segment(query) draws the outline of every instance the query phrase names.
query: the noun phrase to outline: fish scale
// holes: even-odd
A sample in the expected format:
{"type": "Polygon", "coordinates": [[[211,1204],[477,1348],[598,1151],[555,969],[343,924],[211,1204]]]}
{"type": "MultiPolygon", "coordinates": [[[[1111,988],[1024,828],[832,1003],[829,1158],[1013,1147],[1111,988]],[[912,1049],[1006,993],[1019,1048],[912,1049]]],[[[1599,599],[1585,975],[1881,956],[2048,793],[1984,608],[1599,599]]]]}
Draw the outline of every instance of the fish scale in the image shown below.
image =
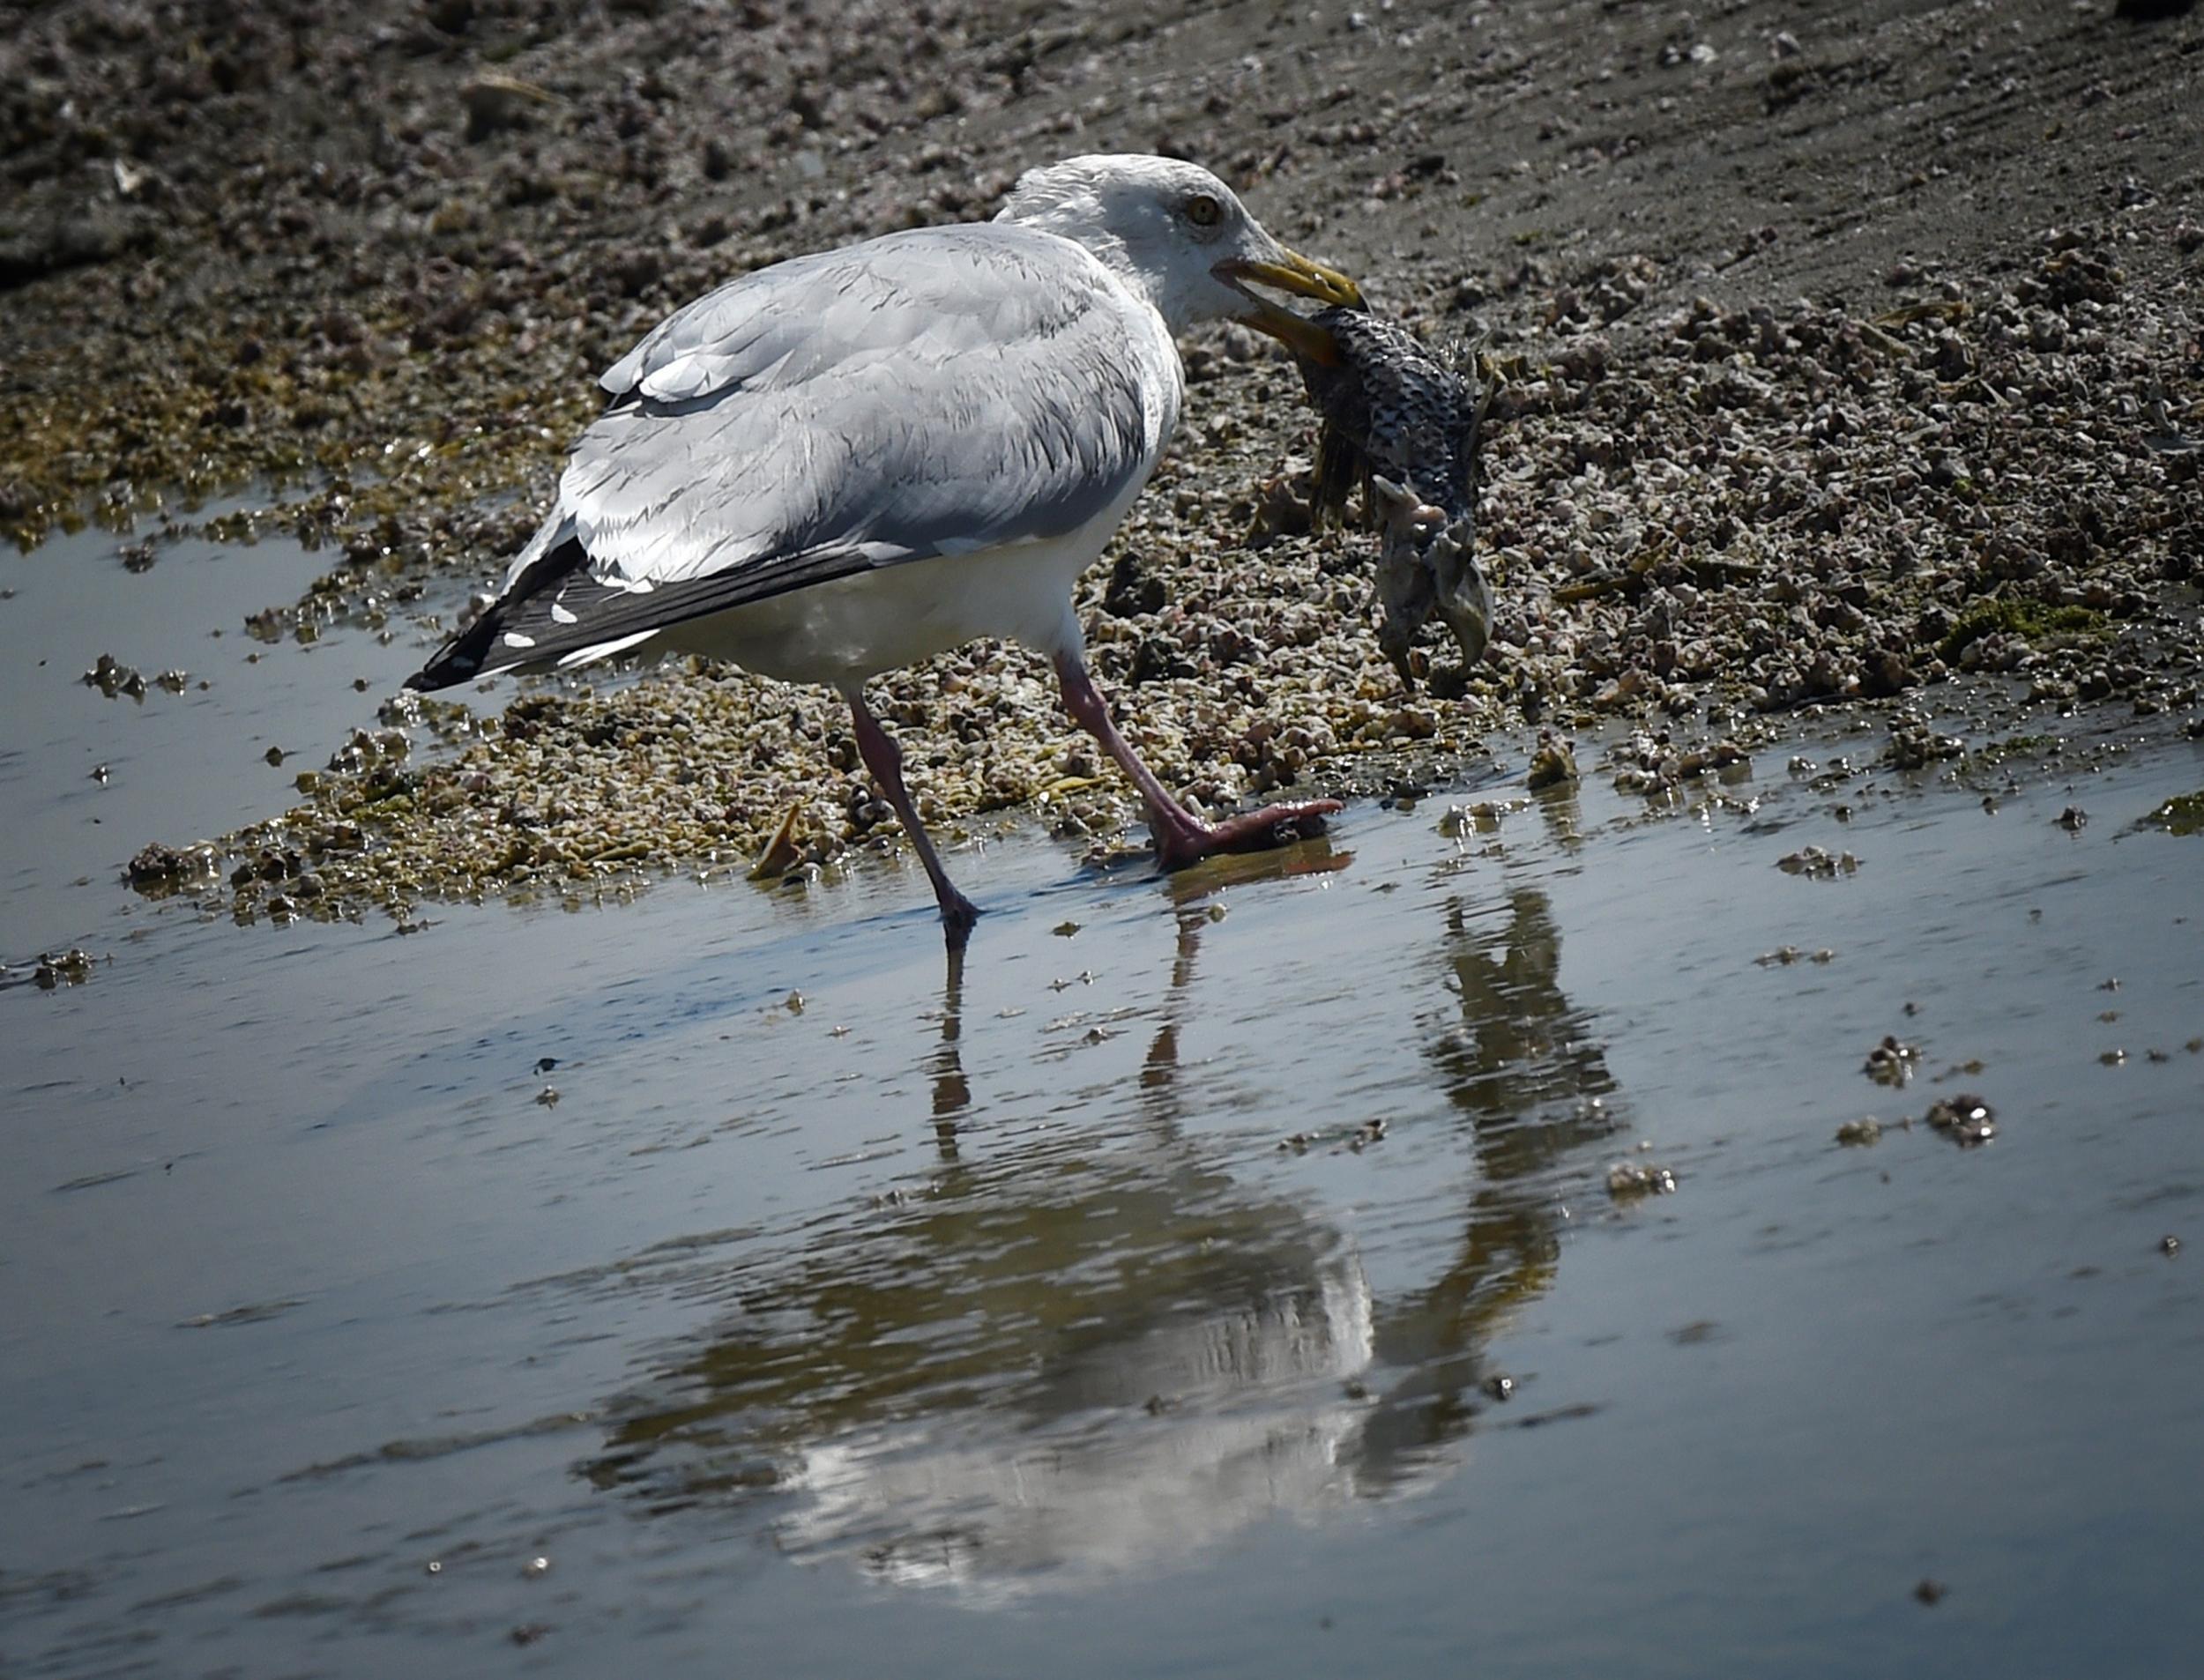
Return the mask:
{"type": "Polygon", "coordinates": [[[1318,472],[1327,506],[1340,508],[1354,479],[1365,473],[1380,473],[1400,483],[1453,519],[1471,510],[1479,408],[1475,380],[1436,356],[1405,327],[1366,311],[1336,307],[1311,318],[1330,334],[1342,359],[1336,367],[1303,360],[1300,366],[1311,398],[1326,422],[1318,472]]]}
{"type": "Polygon", "coordinates": [[[1399,323],[1354,308],[1333,308],[1311,318],[1329,335],[1337,361],[1299,361],[1305,383],[1322,421],[1314,495],[1318,509],[1339,511],[1357,481],[1362,483],[1367,522],[1382,532],[1375,579],[1381,606],[1379,644],[1409,688],[1416,686],[1411,651],[1416,635],[1434,611],[1452,631],[1465,661],[1456,682],[1480,664],[1486,646],[1493,602],[1473,553],[1477,450],[1483,413],[1474,375],[1439,357],[1399,323]]]}

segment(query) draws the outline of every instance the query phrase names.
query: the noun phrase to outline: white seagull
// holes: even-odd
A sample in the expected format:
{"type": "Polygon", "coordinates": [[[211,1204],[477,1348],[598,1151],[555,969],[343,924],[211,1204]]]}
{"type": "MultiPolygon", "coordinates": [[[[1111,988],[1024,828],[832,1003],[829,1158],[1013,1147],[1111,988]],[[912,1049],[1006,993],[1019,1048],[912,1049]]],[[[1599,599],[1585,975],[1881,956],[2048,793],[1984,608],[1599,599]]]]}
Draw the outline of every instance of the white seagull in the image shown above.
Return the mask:
{"type": "Polygon", "coordinates": [[[1333,304],[1360,304],[1352,281],[1281,246],[1215,175],[1188,163],[1143,155],[1091,155],[1026,172],[993,222],[920,228],[780,263],[738,279],[674,313],[601,376],[611,402],[576,444],[548,516],[510,567],[499,598],[407,683],[428,690],[517,669],[562,669],[641,648],[702,653],[776,679],[833,686],[850,702],[861,756],[909,833],[935,891],[951,947],[961,947],[979,911],[950,882],[903,784],[899,750],[863,701],[867,680],[985,636],[1015,639],[1053,659],[1068,710],[1122,765],[1143,797],[1159,859],[1166,867],[1316,829],[1338,802],[1319,799],[1204,823],[1176,800],[1120,734],[1088,673],[1072,592],[1145,485],[1178,421],[1185,382],[1173,337],[1204,319],[1240,320],[1320,359],[1334,353],[1323,331],[1248,290],[1251,282],[1333,304]]]}

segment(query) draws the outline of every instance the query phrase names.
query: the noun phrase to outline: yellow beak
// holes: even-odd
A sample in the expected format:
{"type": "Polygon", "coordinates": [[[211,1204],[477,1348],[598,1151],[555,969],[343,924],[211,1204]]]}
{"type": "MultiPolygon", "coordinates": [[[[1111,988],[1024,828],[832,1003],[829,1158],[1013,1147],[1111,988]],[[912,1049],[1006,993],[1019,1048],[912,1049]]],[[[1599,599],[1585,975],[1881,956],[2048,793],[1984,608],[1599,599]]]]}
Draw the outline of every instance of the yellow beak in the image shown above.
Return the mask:
{"type": "MultiPolygon", "coordinates": [[[[1357,284],[1341,272],[1280,247],[1280,261],[1236,258],[1218,265],[1215,272],[1236,285],[1248,281],[1317,301],[1329,307],[1363,308],[1363,300],[1357,284]]],[[[1247,323],[1277,338],[1299,355],[1328,365],[1337,362],[1337,350],[1330,334],[1307,319],[1249,293],[1257,308],[1247,323]]]]}

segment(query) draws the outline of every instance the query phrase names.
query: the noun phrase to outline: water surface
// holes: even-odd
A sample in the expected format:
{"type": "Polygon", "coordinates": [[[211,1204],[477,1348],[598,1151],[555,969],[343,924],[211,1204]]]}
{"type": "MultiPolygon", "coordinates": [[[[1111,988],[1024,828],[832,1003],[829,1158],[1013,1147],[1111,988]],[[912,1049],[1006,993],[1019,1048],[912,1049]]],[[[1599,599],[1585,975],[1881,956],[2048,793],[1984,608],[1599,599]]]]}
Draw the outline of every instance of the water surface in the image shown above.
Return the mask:
{"type": "Polygon", "coordinates": [[[1164,881],[1024,833],[950,860],[986,914],[961,970],[945,964],[922,876],[885,863],[806,892],[671,882],[606,909],[436,906],[410,937],[384,924],[240,927],[130,896],[115,873],[134,846],[265,815],[415,660],[363,635],[260,649],[238,627],[316,569],[295,550],[175,549],[135,576],[87,545],[5,561],[0,680],[17,737],[0,769],[10,814],[0,920],[9,958],[75,941],[101,959],[84,985],[1,992],[0,1669],[9,1674],[1126,1673],[2150,1674],[2181,1671],[2204,1632],[2194,1583],[2204,1161],[2198,843],[2131,827],[2163,799],[2204,785],[2204,753],[2116,718],[2066,725],[2093,747],[1969,777],[1868,770],[1880,735],[1801,733],[1699,809],[1663,816],[1606,787],[1525,795],[1523,742],[1501,742],[1498,778],[1402,807],[1351,807],[1326,843],[1164,881]],[[100,651],[213,685],[109,701],[75,677],[100,651]],[[1964,1150],[1912,1118],[1962,1089],[1995,1106],[1995,1141],[1964,1150]],[[1858,873],[1822,881],[1776,866],[1807,844],[1856,854],[1858,873]],[[1886,1034],[1918,1051],[1902,1089],[1862,1071],[1886,1034]],[[1612,1195],[1618,1163],[1673,1173],[1673,1194],[1612,1195]],[[1880,1141],[1841,1148],[1837,1126],[1874,1115],[1880,1141]]]}

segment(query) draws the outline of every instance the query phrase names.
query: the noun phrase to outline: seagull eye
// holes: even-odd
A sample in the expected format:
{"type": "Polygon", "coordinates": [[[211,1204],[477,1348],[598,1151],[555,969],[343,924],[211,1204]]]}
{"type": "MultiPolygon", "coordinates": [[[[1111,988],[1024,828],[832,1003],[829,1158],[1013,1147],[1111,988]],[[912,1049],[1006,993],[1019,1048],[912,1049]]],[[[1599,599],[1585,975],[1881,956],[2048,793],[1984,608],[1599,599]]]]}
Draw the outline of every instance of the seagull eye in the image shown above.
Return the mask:
{"type": "Polygon", "coordinates": [[[1223,206],[1215,197],[1205,194],[1196,194],[1187,200],[1182,212],[1189,223],[1197,227],[1207,228],[1217,226],[1223,218],[1223,206]]]}

